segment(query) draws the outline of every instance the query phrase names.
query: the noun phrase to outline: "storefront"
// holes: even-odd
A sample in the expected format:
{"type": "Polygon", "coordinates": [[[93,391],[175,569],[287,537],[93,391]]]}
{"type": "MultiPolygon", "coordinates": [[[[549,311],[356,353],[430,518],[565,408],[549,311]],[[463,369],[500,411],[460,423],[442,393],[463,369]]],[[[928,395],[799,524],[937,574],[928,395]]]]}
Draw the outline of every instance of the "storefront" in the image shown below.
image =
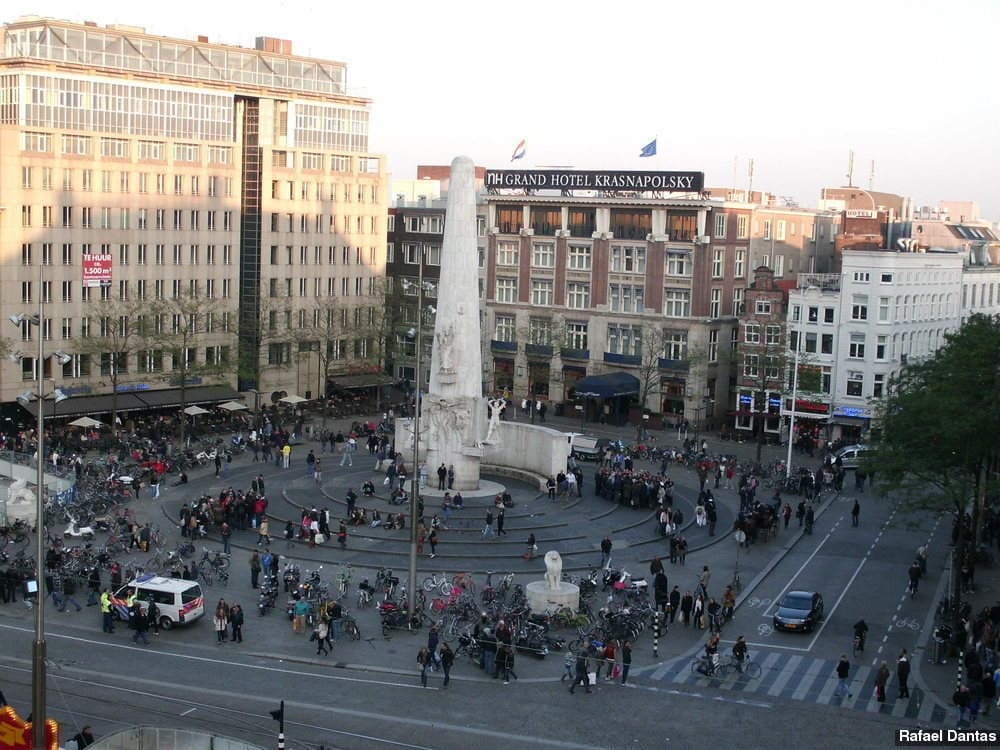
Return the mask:
{"type": "Polygon", "coordinates": [[[549,385],[551,370],[549,362],[529,360],[528,365],[529,387],[529,395],[538,400],[545,401],[549,399],[549,385]]]}
{"type": "Polygon", "coordinates": [[[686,379],[669,376],[662,376],[661,381],[661,411],[665,420],[669,420],[673,424],[683,421],[685,414],[685,397],[686,379]]]}
{"type": "Polygon", "coordinates": [[[513,393],[515,368],[513,359],[499,358],[494,357],[494,385],[493,390],[496,392],[506,392],[509,394],[513,393]]]}
{"type": "Polygon", "coordinates": [[[835,406],[832,415],[828,421],[831,431],[830,436],[831,442],[844,444],[863,443],[869,430],[872,416],[870,409],[866,407],[835,406]]]}

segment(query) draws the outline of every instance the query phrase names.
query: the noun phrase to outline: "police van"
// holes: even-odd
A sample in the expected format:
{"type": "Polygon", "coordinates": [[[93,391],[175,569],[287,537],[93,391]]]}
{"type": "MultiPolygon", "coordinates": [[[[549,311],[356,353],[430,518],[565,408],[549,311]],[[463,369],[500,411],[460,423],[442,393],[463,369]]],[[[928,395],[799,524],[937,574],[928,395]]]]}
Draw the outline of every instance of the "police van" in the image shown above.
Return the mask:
{"type": "Polygon", "coordinates": [[[159,612],[158,621],[159,627],[166,630],[177,625],[189,624],[204,615],[204,597],[200,586],[194,581],[165,577],[152,574],[144,574],[119,589],[112,597],[113,611],[120,620],[127,621],[129,616],[129,604],[133,594],[145,613],[149,602],[155,601],[159,612]]]}

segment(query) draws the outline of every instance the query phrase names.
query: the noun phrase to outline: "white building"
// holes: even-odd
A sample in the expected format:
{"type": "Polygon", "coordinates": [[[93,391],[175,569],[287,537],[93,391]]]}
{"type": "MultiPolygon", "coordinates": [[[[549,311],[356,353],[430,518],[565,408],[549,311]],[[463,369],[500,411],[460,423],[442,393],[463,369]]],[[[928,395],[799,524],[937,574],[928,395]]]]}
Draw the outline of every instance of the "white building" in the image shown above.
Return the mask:
{"type": "MultiPolygon", "coordinates": [[[[825,391],[818,403],[829,403],[828,423],[832,428],[827,436],[832,440],[860,438],[871,422],[872,402],[884,396],[891,377],[906,363],[931,354],[944,343],[944,333],[958,329],[962,319],[963,255],[958,253],[907,253],[880,251],[845,251],[840,281],[825,276],[811,279],[808,275],[800,275],[800,288],[790,293],[789,306],[790,346],[794,349],[802,335],[801,356],[806,366],[821,367],[825,391]]],[[[796,420],[823,413],[804,406],[797,398],[796,420]]],[[[791,414],[791,402],[787,399],[783,413],[791,414]]]]}

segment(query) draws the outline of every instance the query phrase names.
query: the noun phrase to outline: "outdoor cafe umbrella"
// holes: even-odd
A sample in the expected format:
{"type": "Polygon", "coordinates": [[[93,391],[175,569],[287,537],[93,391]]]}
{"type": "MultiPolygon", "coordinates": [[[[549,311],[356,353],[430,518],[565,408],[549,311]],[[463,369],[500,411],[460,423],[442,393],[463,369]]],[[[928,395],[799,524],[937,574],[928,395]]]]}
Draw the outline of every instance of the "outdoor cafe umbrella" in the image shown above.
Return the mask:
{"type": "Polygon", "coordinates": [[[68,423],[69,425],[78,427],[89,428],[94,428],[103,426],[103,423],[88,416],[83,416],[68,423]]]}
{"type": "Polygon", "coordinates": [[[196,405],[193,405],[188,407],[183,410],[185,414],[192,416],[204,415],[209,413],[208,411],[196,405]]]}
{"type": "Polygon", "coordinates": [[[285,403],[291,405],[295,405],[307,401],[307,399],[297,395],[288,395],[279,399],[280,402],[285,403]]]}
{"type": "Polygon", "coordinates": [[[249,407],[241,403],[235,401],[231,401],[219,405],[218,408],[231,412],[241,410],[245,410],[249,407]]]}

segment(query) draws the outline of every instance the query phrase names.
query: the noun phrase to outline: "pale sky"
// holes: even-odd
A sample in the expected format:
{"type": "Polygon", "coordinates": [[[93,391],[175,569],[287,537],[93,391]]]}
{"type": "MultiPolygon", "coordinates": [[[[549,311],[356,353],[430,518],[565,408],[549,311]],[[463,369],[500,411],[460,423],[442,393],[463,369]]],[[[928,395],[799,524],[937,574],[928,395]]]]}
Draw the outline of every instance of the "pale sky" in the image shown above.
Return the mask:
{"type": "Polygon", "coordinates": [[[918,204],[934,204],[940,199],[979,201],[985,218],[1000,220],[1000,176],[997,168],[999,92],[991,49],[1000,29],[1000,2],[952,0],[933,2],[733,2],[505,0],[494,2],[279,1],[259,3],[173,1],[161,4],[100,0],[90,5],[62,0],[6,0],[1,7],[4,21],[26,14],[144,26],[151,33],[251,46],[257,34],[290,38],[297,53],[347,62],[349,89],[375,100],[370,149],[387,154],[393,177],[413,178],[417,163],[444,164],[461,152],[487,167],[506,167],[517,141],[527,138],[527,156],[515,166],[570,165],[580,168],[704,170],[708,186],[731,185],[738,161],[738,186],[746,187],[748,159],[755,159],[754,186],[814,206],[821,186],[845,184],[849,149],[855,150],[855,184],[867,188],[871,161],[875,161],[874,189],[911,195],[918,204]],[[638,151],[657,136],[658,156],[639,160],[638,151]]]}

